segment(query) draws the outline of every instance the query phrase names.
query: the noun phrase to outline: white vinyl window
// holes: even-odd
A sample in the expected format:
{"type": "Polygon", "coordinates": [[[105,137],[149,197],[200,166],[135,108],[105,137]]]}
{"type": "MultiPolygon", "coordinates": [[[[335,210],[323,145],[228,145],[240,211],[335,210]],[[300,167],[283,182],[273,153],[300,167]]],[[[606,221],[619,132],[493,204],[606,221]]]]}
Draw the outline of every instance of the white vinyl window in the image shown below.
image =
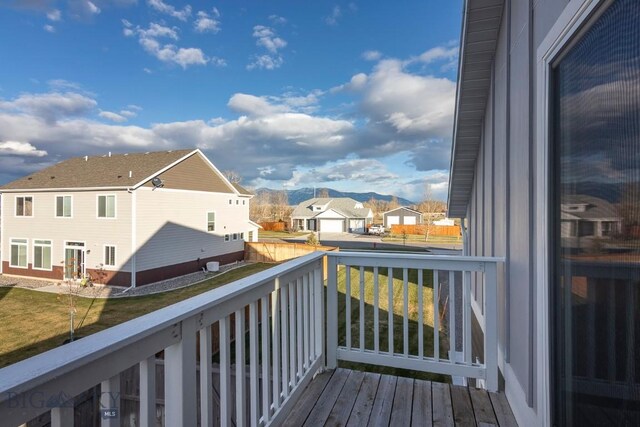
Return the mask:
{"type": "Polygon", "coordinates": [[[98,218],[116,218],[116,195],[98,195],[98,218]]]}
{"type": "Polygon", "coordinates": [[[72,216],[72,196],[68,195],[66,196],[56,196],[56,217],[64,217],[68,218],[72,216]]]}
{"type": "Polygon", "coordinates": [[[33,196],[17,196],[16,199],[16,207],[15,214],[16,216],[31,217],[33,216],[33,196]]]}
{"type": "Polygon", "coordinates": [[[226,242],[230,241],[230,236],[229,234],[225,234],[224,237],[224,241],[226,242]]]}
{"type": "Polygon", "coordinates": [[[232,199],[229,199],[229,205],[232,205],[232,199]]]}
{"type": "Polygon", "coordinates": [[[208,212],[207,215],[207,231],[210,232],[214,232],[215,230],[215,212],[208,212]]]}
{"type": "Polygon", "coordinates": [[[112,245],[105,245],[104,249],[104,266],[108,266],[112,267],[116,265],[116,247],[112,245]]]}
{"type": "Polygon", "coordinates": [[[52,240],[37,240],[37,239],[33,241],[33,269],[45,270],[52,271],[52,240]]]}
{"type": "Polygon", "coordinates": [[[13,267],[23,268],[27,268],[27,246],[28,242],[27,239],[11,239],[10,243],[11,251],[10,266],[13,267]]]}
{"type": "Polygon", "coordinates": [[[244,238],[244,232],[241,232],[240,235],[240,239],[243,240],[244,238]]]}
{"type": "Polygon", "coordinates": [[[236,241],[238,240],[238,233],[233,233],[233,240],[236,241]]]}

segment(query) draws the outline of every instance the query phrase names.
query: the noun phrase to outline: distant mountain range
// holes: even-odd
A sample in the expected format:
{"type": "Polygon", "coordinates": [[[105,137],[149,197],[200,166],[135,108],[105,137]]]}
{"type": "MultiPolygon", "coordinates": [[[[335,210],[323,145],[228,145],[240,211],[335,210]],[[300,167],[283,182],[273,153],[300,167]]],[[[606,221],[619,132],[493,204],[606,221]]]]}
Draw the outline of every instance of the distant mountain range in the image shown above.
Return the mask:
{"type": "MultiPolygon", "coordinates": [[[[390,201],[395,196],[389,195],[384,195],[373,192],[360,193],[356,192],[343,192],[328,188],[316,188],[315,191],[316,197],[323,190],[327,190],[330,197],[348,197],[361,202],[366,202],[373,198],[377,200],[390,201]]],[[[288,201],[289,205],[297,205],[304,201],[314,197],[314,188],[300,188],[302,189],[286,190],[288,197],[288,201]]],[[[256,190],[255,189],[256,195],[260,195],[273,192],[280,191],[266,188],[260,188],[256,190]]],[[[397,196],[398,203],[402,205],[412,205],[416,203],[397,196]]]]}

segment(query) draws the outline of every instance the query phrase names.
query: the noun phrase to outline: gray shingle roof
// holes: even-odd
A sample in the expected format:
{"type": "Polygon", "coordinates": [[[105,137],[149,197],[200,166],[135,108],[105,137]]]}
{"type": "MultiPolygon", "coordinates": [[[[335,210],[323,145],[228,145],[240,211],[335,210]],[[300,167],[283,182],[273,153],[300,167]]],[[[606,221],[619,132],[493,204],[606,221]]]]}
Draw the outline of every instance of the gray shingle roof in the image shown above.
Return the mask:
{"type": "Polygon", "coordinates": [[[108,156],[93,156],[73,158],[66,160],[0,187],[0,190],[71,188],[131,187],[194,151],[193,149],[153,152],[143,153],[115,154],[108,156]]]}
{"type": "Polygon", "coordinates": [[[581,219],[612,219],[619,218],[620,216],[616,209],[612,204],[605,200],[591,196],[585,195],[564,195],[561,199],[561,205],[565,213],[572,215],[581,219]],[[584,212],[579,212],[566,210],[566,205],[570,205],[573,204],[583,204],[587,206],[584,212]]]}
{"type": "Polygon", "coordinates": [[[330,209],[331,209],[349,218],[366,218],[370,211],[370,208],[355,208],[356,204],[362,204],[351,198],[312,198],[301,203],[295,208],[292,214],[292,217],[305,218],[312,218],[330,209]],[[326,209],[321,212],[311,210],[313,205],[327,205],[326,209]]]}
{"type": "Polygon", "coordinates": [[[253,195],[253,194],[242,186],[240,184],[231,182],[232,186],[242,195],[253,195]]]}

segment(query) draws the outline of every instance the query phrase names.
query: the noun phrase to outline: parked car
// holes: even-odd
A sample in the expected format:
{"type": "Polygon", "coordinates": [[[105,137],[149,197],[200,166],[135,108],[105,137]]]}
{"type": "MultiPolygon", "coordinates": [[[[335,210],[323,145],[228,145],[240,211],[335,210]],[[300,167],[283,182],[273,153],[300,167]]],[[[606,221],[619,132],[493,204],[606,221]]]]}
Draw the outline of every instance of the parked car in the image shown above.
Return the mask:
{"type": "Polygon", "coordinates": [[[381,224],[373,224],[375,225],[371,225],[369,228],[368,234],[373,235],[384,235],[385,233],[385,229],[383,225],[381,224]]]}

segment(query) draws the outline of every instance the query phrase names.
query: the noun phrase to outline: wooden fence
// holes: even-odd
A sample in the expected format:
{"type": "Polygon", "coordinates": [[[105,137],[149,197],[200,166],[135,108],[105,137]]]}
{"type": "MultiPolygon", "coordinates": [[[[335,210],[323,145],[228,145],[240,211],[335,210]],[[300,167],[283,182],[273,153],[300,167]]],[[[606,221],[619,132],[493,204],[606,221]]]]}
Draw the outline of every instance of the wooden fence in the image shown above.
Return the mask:
{"type": "Polygon", "coordinates": [[[286,230],[287,228],[287,223],[282,221],[277,221],[279,222],[262,222],[258,224],[266,231],[279,231],[281,232],[286,230]]]}
{"type": "Polygon", "coordinates": [[[301,243],[252,242],[245,242],[245,261],[272,263],[285,261],[305,255],[317,251],[338,251],[340,248],[324,246],[314,246],[301,243]]]}
{"type": "MultiPolygon", "coordinates": [[[[461,235],[460,226],[456,225],[452,226],[446,226],[430,225],[429,234],[431,236],[449,236],[460,237],[461,235]]],[[[392,225],[390,230],[391,234],[402,234],[404,229],[408,235],[425,235],[427,225],[392,225]]]]}

